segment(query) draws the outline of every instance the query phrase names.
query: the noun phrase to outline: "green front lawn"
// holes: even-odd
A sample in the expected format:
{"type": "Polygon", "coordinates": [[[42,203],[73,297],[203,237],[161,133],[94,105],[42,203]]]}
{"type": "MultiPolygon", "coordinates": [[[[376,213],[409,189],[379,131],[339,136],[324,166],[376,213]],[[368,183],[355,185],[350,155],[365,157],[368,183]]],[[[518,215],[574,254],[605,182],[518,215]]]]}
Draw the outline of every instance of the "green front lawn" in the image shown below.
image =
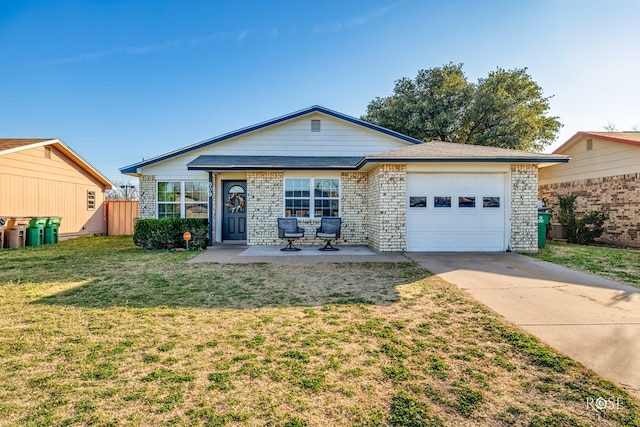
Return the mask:
{"type": "Polygon", "coordinates": [[[283,266],[266,264],[185,264],[192,253],[148,252],[134,248],[130,238],[92,237],[39,247],[0,251],[0,425],[105,425],[320,426],[637,426],[640,415],[638,403],[623,390],[538,342],[535,338],[509,324],[453,286],[412,264],[327,264],[283,266]],[[593,403],[598,398],[619,402],[619,407],[597,410],[593,403]]]}
{"type": "Polygon", "coordinates": [[[535,258],[554,263],[578,270],[602,276],[609,279],[623,282],[636,287],[640,287],[640,250],[631,250],[594,246],[585,246],[552,242],[547,241],[546,247],[535,254],[529,255],[535,258]]]}

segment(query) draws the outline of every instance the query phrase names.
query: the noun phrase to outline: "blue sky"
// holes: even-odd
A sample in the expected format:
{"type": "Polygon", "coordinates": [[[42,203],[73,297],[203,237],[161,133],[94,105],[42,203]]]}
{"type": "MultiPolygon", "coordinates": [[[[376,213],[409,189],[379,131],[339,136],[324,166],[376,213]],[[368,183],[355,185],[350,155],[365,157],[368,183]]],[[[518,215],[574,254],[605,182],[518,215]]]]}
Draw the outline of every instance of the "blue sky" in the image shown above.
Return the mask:
{"type": "Polygon", "coordinates": [[[373,98],[391,94],[396,79],[415,76],[419,70],[460,62],[471,82],[498,68],[525,68],[551,98],[551,114],[559,117],[564,126],[554,148],[580,130],[602,131],[605,124],[614,123],[620,131],[640,126],[640,0],[553,0],[487,1],[463,0],[337,1],[91,0],[0,0],[0,137],[36,138],[47,137],[59,138],[114,182],[126,182],[132,179],[119,173],[118,168],[230,131],[317,104],[359,118],[373,98]]]}

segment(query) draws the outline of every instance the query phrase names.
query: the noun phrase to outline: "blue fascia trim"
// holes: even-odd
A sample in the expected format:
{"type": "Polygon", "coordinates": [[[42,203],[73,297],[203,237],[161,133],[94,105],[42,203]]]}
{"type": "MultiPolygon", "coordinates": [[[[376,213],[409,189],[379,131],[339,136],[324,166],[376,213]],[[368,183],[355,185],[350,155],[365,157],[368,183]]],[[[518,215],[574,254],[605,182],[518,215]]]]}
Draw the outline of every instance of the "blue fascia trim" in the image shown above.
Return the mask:
{"type": "Polygon", "coordinates": [[[400,133],[361,120],[326,108],[314,104],[314,106],[273,119],[250,126],[212,138],[149,160],[127,166],[120,169],[121,173],[137,173],[137,169],[155,163],[202,148],[208,145],[216,143],[248,133],[270,126],[315,112],[319,112],[385,134],[415,144],[420,144],[424,142],[400,133]]]}
{"type": "Polygon", "coordinates": [[[190,170],[211,171],[251,171],[274,170],[299,170],[303,171],[314,170],[332,170],[336,171],[349,170],[356,170],[360,167],[354,166],[319,167],[310,166],[306,167],[294,167],[272,166],[238,166],[234,167],[200,166],[191,166],[186,169],[190,170]]]}
{"type": "Polygon", "coordinates": [[[486,162],[497,163],[567,163],[570,159],[552,159],[530,158],[505,158],[497,157],[495,158],[430,158],[426,159],[416,158],[366,158],[356,166],[360,168],[366,163],[378,163],[382,162],[393,163],[413,163],[417,162],[432,163],[444,163],[455,162],[478,163],[486,162]]]}
{"type": "Polygon", "coordinates": [[[129,166],[127,167],[121,168],[119,169],[122,174],[137,173],[137,167],[133,166],[129,166]]]}

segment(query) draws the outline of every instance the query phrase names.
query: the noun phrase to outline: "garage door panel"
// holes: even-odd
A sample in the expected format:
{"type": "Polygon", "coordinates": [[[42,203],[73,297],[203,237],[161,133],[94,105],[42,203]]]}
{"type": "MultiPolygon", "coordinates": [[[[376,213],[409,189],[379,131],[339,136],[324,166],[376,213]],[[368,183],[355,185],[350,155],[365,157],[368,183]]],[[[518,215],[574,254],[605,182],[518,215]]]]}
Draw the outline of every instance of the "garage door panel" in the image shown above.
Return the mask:
{"type": "Polygon", "coordinates": [[[505,174],[496,173],[478,174],[415,174],[407,174],[407,196],[426,197],[427,207],[411,207],[407,205],[407,250],[413,251],[505,251],[505,174]],[[451,197],[451,207],[435,207],[434,197],[451,197]],[[458,197],[475,198],[475,207],[459,207],[458,197]]]}
{"type": "Polygon", "coordinates": [[[452,215],[453,218],[455,218],[455,224],[458,230],[458,231],[467,230],[471,230],[476,231],[479,226],[479,218],[475,215],[466,212],[462,215],[452,215]]]}

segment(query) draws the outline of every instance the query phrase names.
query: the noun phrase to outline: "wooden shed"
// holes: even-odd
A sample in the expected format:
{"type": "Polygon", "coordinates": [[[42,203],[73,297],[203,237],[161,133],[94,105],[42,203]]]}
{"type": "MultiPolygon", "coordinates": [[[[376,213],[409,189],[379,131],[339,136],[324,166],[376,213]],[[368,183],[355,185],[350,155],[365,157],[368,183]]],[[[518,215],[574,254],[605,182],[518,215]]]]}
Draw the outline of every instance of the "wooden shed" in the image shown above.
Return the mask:
{"type": "Polygon", "coordinates": [[[106,234],[106,224],[104,203],[105,191],[113,188],[113,184],[104,176],[59,139],[0,139],[0,217],[62,217],[59,233],[61,238],[87,234],[106,234]]]}

